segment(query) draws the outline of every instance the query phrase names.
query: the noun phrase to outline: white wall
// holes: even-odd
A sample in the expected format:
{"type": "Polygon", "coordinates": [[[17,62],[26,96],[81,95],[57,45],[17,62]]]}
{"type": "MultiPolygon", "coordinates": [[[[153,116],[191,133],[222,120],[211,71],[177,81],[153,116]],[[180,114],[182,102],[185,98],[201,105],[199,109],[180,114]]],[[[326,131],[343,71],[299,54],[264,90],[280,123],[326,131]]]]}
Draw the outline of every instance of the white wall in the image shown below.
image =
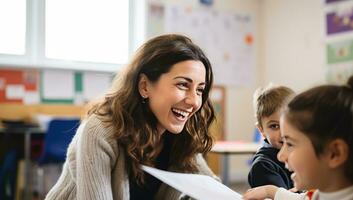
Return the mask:
{"type": "Polygon", "coordinates": [[[262,18],[264,19],[262,24],[264,44],[261,48],[262,59],[261,60],[263,72],[264,83],[273,82],[286,85],[296,90],[302,90],[314,85],[324,82],[324,58],[325,54],[324,27],[323,1],[319,0],[266,0],[261,2],[262,18]]]}

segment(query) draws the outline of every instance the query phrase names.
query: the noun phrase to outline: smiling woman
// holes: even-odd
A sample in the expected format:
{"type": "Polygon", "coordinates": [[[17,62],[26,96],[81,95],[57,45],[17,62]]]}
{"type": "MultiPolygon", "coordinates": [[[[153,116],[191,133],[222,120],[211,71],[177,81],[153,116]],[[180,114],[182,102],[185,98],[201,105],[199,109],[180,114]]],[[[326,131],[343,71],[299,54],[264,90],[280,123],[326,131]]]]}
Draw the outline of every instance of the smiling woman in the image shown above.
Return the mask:
{"type": "Polygon", "coordinates": [[[215,117],[212,105],[209,99],[209,92],[212,86],[213,78],[211,64],[201,49],[185,36],[172,34],[159,36],[148,41],[139,49],[130,63],[123,72],[118,74],[110,90],[100,102],[94,104],[88,113],[88,117],[80,127],[69,148],[67,159],[60,179],[48,194],[46,199],[96,199],[175,199],[181,198],[181,193],[142,171],[141,164],[155,167],[161,169],[182,172],[205,174],[216,178],[201,155],[210,150],[213,143],[209,128],[215,117]]]}

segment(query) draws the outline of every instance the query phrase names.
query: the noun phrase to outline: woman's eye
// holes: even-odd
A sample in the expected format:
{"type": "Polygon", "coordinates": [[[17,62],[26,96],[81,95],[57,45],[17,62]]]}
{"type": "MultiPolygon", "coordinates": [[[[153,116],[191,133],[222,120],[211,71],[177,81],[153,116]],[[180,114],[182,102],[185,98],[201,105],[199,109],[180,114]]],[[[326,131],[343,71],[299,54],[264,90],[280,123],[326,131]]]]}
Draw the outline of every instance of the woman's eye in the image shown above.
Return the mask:
{"type": "Polygon", "coordinates": [[[198,95],[202,95],[204,91],[204,88],[199,88],[198,90],[197,88],[197,93],[198,95]]]}
{"type": "Polygon", "coordinates": [[[177,86],[182,89],[187,89],[188,88],[188,84],[184,82],[180,83],[178,83],[177,86]]]}

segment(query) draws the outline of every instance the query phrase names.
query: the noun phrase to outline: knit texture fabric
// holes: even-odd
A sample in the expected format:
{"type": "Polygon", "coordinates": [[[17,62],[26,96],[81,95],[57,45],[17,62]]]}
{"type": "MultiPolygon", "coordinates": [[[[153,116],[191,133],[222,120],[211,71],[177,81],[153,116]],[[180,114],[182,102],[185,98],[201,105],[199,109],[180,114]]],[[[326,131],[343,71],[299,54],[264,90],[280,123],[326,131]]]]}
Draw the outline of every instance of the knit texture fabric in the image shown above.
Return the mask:
{"type": "MultiPolygon", "coordinates": [[[[125,153],[118,143],[114,136],[113,126],[107,126],[107,123],[103,123],[96,115],[92,115],[86,121],[81,124],[68,148],[67,157],[63,167],[62,174],[57,182],[46,196],[46,200],[110,200],[128,200],[130,195],[129,192],[129,180],[125,164],[125,153]]],[[[162,183],[154,199],[180,199],[183,195],[178,191],[162,183]]],[[[219,180],[212,172],[203,158],[201,154],[195,157],[197,164],[199,173],[211,176],[219,180]]],[[[172,165],[170,168],[174,168],[172,165]]]]}

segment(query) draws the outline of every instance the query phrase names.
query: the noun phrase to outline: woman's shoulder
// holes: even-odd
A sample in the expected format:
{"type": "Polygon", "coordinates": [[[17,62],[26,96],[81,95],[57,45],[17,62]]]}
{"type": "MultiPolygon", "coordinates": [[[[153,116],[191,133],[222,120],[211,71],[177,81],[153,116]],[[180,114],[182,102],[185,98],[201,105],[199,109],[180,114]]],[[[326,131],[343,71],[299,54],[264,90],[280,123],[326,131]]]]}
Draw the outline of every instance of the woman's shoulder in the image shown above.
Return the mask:
{"type": "Polygon", "coordinates": [[[83,120],[77,132],[77,141],[79,144],[79,146],[84,146],[91,149],[93,149],[89,147],[93,147],[95,146],[100,148],[92,148],[95,149],[101,149],[103,148],[105,152],[109,152],[112,154],[117,154],[119,148],[118,145],[117,139],[115,135],[114,128],[112,125],[106,122],[100,117],[96,115],[92,115],[87,118],[83,120]]]}
{"type": "Polygon", "coordinates": [[[93,114],[90,116],[82,122],[81,126],[83,126],[83,132],[91,137],[91,136],[96,137],[108,139],[114,139],[114,128],[112,124],[106,121],[101,117],[97,115],[93,114]]]}

